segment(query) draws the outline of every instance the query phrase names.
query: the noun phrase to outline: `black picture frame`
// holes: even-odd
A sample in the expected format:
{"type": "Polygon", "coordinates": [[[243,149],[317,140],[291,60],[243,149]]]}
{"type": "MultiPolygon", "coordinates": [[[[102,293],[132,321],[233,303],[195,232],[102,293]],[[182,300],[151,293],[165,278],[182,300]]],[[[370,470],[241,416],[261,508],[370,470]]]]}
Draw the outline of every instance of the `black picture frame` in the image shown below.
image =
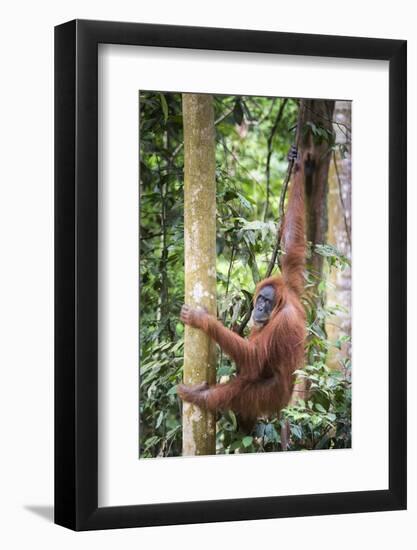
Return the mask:
{"type": "Polygon", "coordinates": [[[76,530],[85,530],[333,514],[406,509],[406,41],[227,29],[187,27],[99,21],[74,20],[55,27],[55,392],[55,523],[76,530]],[[98,324],[98,249],[98,45],[103,43],[264,53],[380,60],[389,61],[389,476],[389,489],[383,490],[286,496],[112,507],[98,507],[98,353],[97,346],[98,324]]]}

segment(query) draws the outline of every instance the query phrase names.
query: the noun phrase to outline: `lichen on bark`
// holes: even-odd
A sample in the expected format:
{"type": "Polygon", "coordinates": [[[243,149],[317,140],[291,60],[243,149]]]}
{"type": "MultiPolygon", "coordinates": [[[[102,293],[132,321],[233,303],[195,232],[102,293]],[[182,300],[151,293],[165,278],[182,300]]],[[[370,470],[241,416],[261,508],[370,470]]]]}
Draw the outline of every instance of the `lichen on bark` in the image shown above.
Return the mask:
{"type": "MultiPolygon", "coordinates": [[[[184,154],[184,229],[185,251],[185,301],[189,306],[206,308],[209,313],[216,315],[216,205],[214,116],[212,96],[200,94],[183,94],[184,154]]],[[[195,384],[203,382],[214,383],[216,376],[216,352],[214,342],[200,330],[185,326],[184,360],[184,384],[195,384]]],[[[215,454],[215,418],[212,414],[195,406],[184,402],[183,407],[183,455],[200,455],[215,454]]]]}

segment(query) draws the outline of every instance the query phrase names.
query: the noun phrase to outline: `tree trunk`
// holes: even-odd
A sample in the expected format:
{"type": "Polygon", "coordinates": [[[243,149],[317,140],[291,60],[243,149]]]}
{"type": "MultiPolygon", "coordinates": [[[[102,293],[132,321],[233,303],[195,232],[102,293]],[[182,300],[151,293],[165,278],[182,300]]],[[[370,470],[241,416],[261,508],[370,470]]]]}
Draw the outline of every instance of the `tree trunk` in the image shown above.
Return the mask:
{"type": "Polygon", "coordinates": [[[318,283],[321,279],[323,264],[323,256],[314,253],[314,245],[326,242],[328,223],[327,200],[329,167],[332,153],[329,149],[329,141],[335,138],[332,121],[334,108],[334,101],[328,100],[321,100],[309,99],[300,101],[300,112],[298,124],[299,140],[298,148],[302,159],[309,155],[311,166],[311,174],[306,177],[305,186],[306,218],[306,240],[311,242],[313,251],[310,268],[318,283]],[[323,129],[329,132],[327,140],[314,133],[317,128],[323,129]]]}
{"type": "MultiPolygon", "coordinates": [[[[184,224],[185,256],[185,303],[194,307],[205,307],[210,314],[216,315],[216,201],[214,113],[211,95],[183,94],[184,155],[184,224]]],[[[185,331],[184,360],[184,382],[188,385],[197,384],[206,381],[210,384],[214,383],[216,378],[216,351],[214,342],[200,330],[186,326],[185,331]]],[[[210,413],[184,401],[183,406],[183,455],[200,455],[215,454],[215,417],[210,413]]]]}
{"type": "MultiPolygon", "coordinates": [[[[311,293],[310,307],[312,307],[312,316],[315,317],[315,312],[322,300],[322,293],[318,293],[318,286],[322,280],[323,266],[323,257],[314,252],[314,245],[326,243],[328,224],[328,217],[327,204],[329,167],[332,156],[330,144],[334,142],[334,131],[332,121],[335,101],[326,100],[305,99],[300,101],[299,113],[297,127],[297,143],[299,156],[304,163],[305,177],[305,195],[306,237],[312,247],[312,254],[308,268],[313,276],[313,284],[307,293],[311,293]],[[321,135],[322,130],[327,133],[327,137],[321,135]]],[[[293,404],[300,398],[305,400],[308,396],[309,389],[306,381],[301,381],[294,389],[292,400],[293,404]]],[[[325,331],[324,323],[320,323],[323,331],[325,331]]]]}
{"type": "MultiPolygon", "coordinates": [[[[351,117],[351,101],[336,101],[334,118],[341,125],[336,127],[336,139],[338,143],[346,143],[346,151],[343,159],[339,152],[333,153],[329,173],[328,216],[329,220],[328,243],[333,245],[343,254],[351,260],[351,156],[350,139],[351,117]]],[[[330,320],[326,324],[326,331],[330,340],[335,341],[342,335],[351,335],[351,268],[347,267],[343,270],[332,270],[329,280],[332,284],[327,293],[327,302],[342,305],[344,309],[340,311],[330,320]]],[[[339,368],[340,360],[346,357],[350,357],[350,343],[344,343],[341,350],[332,349],[327,359],[327,364],[333,368],[339,368]]]]}

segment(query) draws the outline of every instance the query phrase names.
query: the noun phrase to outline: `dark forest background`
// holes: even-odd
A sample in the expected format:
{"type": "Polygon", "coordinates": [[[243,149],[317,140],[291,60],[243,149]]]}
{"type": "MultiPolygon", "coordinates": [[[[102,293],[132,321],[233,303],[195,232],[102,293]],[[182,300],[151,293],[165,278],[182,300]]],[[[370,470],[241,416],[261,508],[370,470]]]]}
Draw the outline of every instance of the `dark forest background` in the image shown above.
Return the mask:
{"type": "MultiPolygon", "coordinates": [[[[284,422],[289,425],[289,450],[351,447],[350,283],[350,102],[336,102],[331,120],[306,123],[303,132],[309,132],[318,143],[324,146],[329,159],[328,182],[322,204],[326,225],[321,242],[310,244],[309,255],[321,258],[320,273],[311,268],[306,273],[308,334],[305,368],[297,374],[299,383],[308,384],[308,397],[293,400],[280,416],[260,419],[252,434],[240,433],[235,415],[230,411],[218,416],[216,432],[216,453],[221,454],[281,451],[281,428],[284,422]]],[[[182,450],[181,405],[175,389],[182,380],[184,329],[178,314],[184,299],[184,281],[183,122],[181,93],[140,92],[140,421],[140,457],[180,456],[182,450]]],[[[295,99],[231,96],[213,96],[215,115],[217,214],[217,293],[218,317],[230,328],[240,325],[245,318],[256,283],[265,276],[276,239],[280,197],[288,166],[287,154],[295,139],[300,102],[295,99]]],[[[234,375],[234,364],[219,351],[217,362],[217,380],[225,381],[234,375]]]]}

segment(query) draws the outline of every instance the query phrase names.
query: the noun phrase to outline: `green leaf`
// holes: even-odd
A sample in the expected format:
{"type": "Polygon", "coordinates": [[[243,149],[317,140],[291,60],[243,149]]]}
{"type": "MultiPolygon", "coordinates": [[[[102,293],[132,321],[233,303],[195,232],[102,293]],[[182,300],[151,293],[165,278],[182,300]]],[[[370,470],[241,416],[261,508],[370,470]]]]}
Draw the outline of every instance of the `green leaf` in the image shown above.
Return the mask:
{"type": "Polygon", "coordinates": [[[238,440],[235,440],[230,446],[230,451],[235,451],[235,450],[240,448],[241,444],[242,443],[238,440]]]}
{"type": "Polygon", "coordinates": [[[219,378],[223,376],[229,376],[234,373],[234,368],[230,365],[223,365],[219,367],[217,371],[217,377],[219,378]]]}
{"type": "Polygon", "coordinates": [[[319,293],[323,293],[326,289],[326,280],[325,282],[324,280],[320,282],[318,286],[318,291],[319,293]]]}
{"type": "Polygon", "coordinates": [[[230,416],[233,427],[233,430],[236,431],[237,429],[237,421],[236,416],[234,412],[230,410],[229,412],[229,416],[230,416]]]}
{"type": "Polygon", "coordinates": [[[152,446],[156,444],[160,439],[158,436],[152,436],[152,437],[146,440],[145,443],[145,449],[147,449],[152,446]]]}
{"type": "Polygon", "coordinates": [[[168,118],[168,105],[166,100],[164,94],[161,93],[160,95],[159,93],[161,105],[163,112],[165,124],[167,122],[168,118]]]}
{"type": "Polygon", "coordinates": [[[300,427],[296,425],[292,425],[291,427],[291,431],[293,435],[299,439],[302,439],[302,431],[300,427]]]}
{"type": "Polygon", "coordinates": [[[253,437],[251,436],[246,436],[242,439],[242,443],[245,448],[249,447],[252,443],[253,441],[253,437]]]}
{"type": "Polygon", "coordinates": [[[316,410],[317,410],[322,413],[326,413],[326,411],[322,405],[318,403],[316,403],[315,406],[316,410]]]}
{"type": "Polygon", "coordinates": [[[157,419],[156,425],[156,429],[160,427],[161,424],[164,417],[164,415],[163,411],[160,411],[160,412],[157,419]]]}
{"type": "Polygon", "coordinates": [[[273,424],[267,424],[265,428],[265,438],[272,442],[278,442],[280,441],[280,437],[277,432],[273,424]]]}

